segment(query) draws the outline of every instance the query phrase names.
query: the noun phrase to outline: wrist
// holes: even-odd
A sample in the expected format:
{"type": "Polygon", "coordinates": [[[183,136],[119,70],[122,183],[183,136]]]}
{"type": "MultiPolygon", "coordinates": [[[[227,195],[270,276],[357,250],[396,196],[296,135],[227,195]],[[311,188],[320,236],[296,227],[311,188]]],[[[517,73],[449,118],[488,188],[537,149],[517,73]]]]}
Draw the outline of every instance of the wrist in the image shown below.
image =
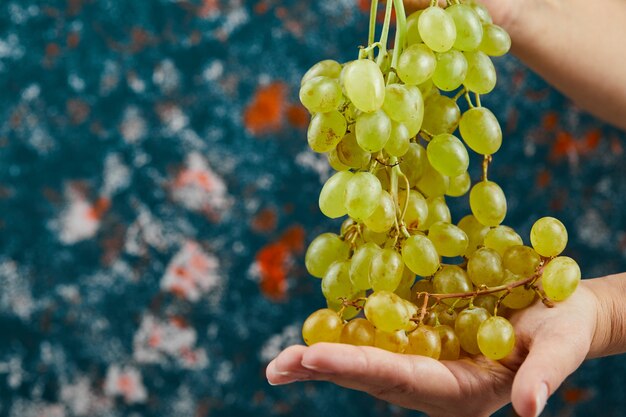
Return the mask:
{"type": "Polygon", "coordinates": [[[594,279],[586,280],[581,282],[591,291],[595,298],[596,308],[596,325],[589,353],[587,358],[594,358],[618,354],[626,352],[626,304],[624,300],[626,296],[626,273],[594,279]]]}

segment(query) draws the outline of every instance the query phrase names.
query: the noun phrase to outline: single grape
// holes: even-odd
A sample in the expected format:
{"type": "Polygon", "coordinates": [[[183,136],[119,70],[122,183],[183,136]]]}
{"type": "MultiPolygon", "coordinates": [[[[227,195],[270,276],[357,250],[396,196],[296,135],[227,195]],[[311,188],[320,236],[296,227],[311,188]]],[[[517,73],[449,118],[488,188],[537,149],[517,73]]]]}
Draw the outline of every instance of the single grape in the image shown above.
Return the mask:
{"type": "Polygon", "coordinates": [[[339,158],[337,154],[336,148],[334,149],[333,149],[327,153],[327,157],[329,164],[334,170],[339,171],[346,171],[350,169],[350,167],[342,163],[339,158]]]}
{"type": "MultiPolygon", "coordinates": [[[[426,223],[428,216],[428,204],[425,198],[418,191],[412,190],[408,190],[409,194],[408,203],[404,218],[406,226],[410,229],[418,229],[419,231],[421,225],[426,223]]],[[[401,210],[404,208],[406,200],[407,190],[399,193],[398,197],[399,203],[398,203],[401,210]]]]}
{"type": "Polygon", "coordinates": [[[383,109],[388,116],[395,122],[403,123],[413,117],[416,113],[423,112],[423,101],[420,90],[417,88],[400,84],[390,84],[386,86],[385,97],[383,104],[383,109]]]}
{"type": "Polygon", "coordinates": [[[309,246],[305,255],[305,265],[308,272],[313,276],[320,278],[324,276],[329,266],[336,261],[342,261],[348,259],[350,249],[350,245],[335,234],[331,233],[325,233],[316,237],[309,246]]]}
{"type": "Polygon", "coordinates": [[[411,112],[411,116],[403,122],[409,132],[409,136],[412,137],[416,136],[419,132],[422,126],[424,114],[424,99],[422,96],[421,90],[416,86],[406,86],[411,93],[415,102],[414,107],[418,110],[411,112]]]}
{"type": "Polygon", "coordinates": [[[385,233],[389,231],[394,224],[396,219],[396,206],[391,195],[387,191],[383,190],[381,194],[380,203],[371,216],[364,220],[365,225],[371,230],[378,233],[385,233]]]}
{"type": "Polygon", "coordinates": [[[471,52],[464,52],[468,65],[468,71],[465,79],[464,84],[468,90],[480,94],[486,94],[492,91],[495,86],[497,78],[495,68],[490,58],[484,53],[478,50],[471,52]]]}
{"type": "MultiPolygon", "coordinates": [[[[474,299],[473,304],[476,307],[481,307],[485,309],[490,315],[494,315],[495,308],[498,301],[498,297],[492,295],[486,294],[488,295],[482,295],[478,296],[474,299]]],[[[506,277],[506,272],[505,275],[506,277]]]]}
{"type": "Polygon", "coordinates": [[[507,249],[512,246],[523,245],[522,239],[511,227],[500,225],[490,230],[485,236],[484,241],[484,245],[489,248],[494,249],[502,257],[507,249]]]}
{"type": "MultiPolygon", "coordinates": [[[[435,275],[433,279],[433,287],[435,292],[439,294],[445,294],[466,293],[472,291],[472,284],[465,270],[455,265],[446,265],[439,270],[435,275]]],[[[456,298],[447,298],[442,300],[442,302],[448,305],[454,305],[458,307],[462,307],[467,305],[469,301],[467,300],[456,298]]]]}
{"type": "MultiPolygon", "coordinates": [[[[410,318],[413,319],[417,318],[419,314],[419,310],[418,310],[417,306],[410,301],[405,299],[402,299],[409,313],[410,318]]],[[[404,330],[408,332],[415,330],[418,326],[418,325],[415,321],[411,320],[410,320],[404,330]]]]}
{"type": "Polygon", "coordinates": [[[337,79],[322,76],[318,76],[311,79],[304,83],[299,92],[299,96],[300,100],[307,110],[312,113],[326,113],[337,109],[342,101],[342,92],[341,87],[337,79]]]}
{"type": "Polygon", "coordinates": [[[339,111],[332,111],[327,113],[317,113],[312,119],[308,129],[307,135],[308,143],[312,150],[319,153],[329,152],[336,147],[346,133],[347,125],[345,118],[339,111]]]}
{"type": "Polygon", "coordinates": [[[381,250],[377,244],[373,242],[369,242],[357,248],[352,257],[350,269],[350,279],[352,284],[355,289],[362,290],[370,289],[369,277],[372,260],[377,252],[381,250]]]}
{"type": "Polygon", "coordinates": [[[356,136],[353,132],[348,132],[337,145],[336,150],[338,159],[342,163],[351,168],[360,169],[367,167],[371,159],[371,154],[360,147],[357,141],[356,136]]]}
{"type": "Polygon", "coordinates": [[[382,72],[375,62],[365,59],[361,59],[346,64],[341,74],[342,85],[346,95],[354,105],[358,109],[364,112],[372,112],[380,109],[383,103],[385,94],[385,84],[382,72]]]}
{"type": "Polygon", "coordinates": [[[401,54],[397,65],[396,72],[401,81],[408,85],[417,85],[422,83],[433,76],[436,66],[436,57],[432,50],[423,44],[415,44],[406,48],[401,54]]]}
{"type": "Polygon", "coordinates": [[[432,276],[438,269],[440,264],[439,260],[439,256],[432,242],[425,236],[417,234],[406,239],[402,246],[402,257],[405,264],[408,268],[416,274],[422,276],[432,276]]]}
{"type": "Polygon", "coordinates": [[[425,323],[431,326],[446,325],[450,326],[454,326],[455,320],[456,322],[457,312],[453,308],[444,304],[440,304],[435,307],[434,306],[426,316],[424,320],[425,323]]]}
{"type": "Polygon", "coordinates": [[[431,49],[437,52],[445,52],[451,49],[455,42],[457,34],[453,18],[441,8],[435,6],[425,9],[419,17],[418,24],[419,32],[425,44],[431,49]]]}
{"type": "Polygon", "coordinates": [[[336,61],[332,60],[324,60],[317,63],[310,68],[304,75],[301,80],[301,86],[314,77],[323,76],[331,78],[338,78],[341,73],[342,69],[341,64],[336,61]]]}
{"type": "Polygon", "coordinates": [[[443,196],[448,191],[449,185],[449,177],[442,174],[431,165],[430,161],[427,161],[423,174],[416,184],[421,193],[429,197],[443,196]]]}
{"type": "MultiPolygon", "coordinates": [[[[411,302],[417,305],[423,305],[424,298],[420,293],[434,293],[432,281],[427,279],[418,279],[411,288],[411,302]]],[[[435,298],[430,298],[427,302],[428,306],[432,306],[435,302],[435,298]]],[[[426,324],[433,324],[427,322],[426,324]]]]}
{"type": "Polygon", "coordinates": [[[465,172],[460,175],[452,177],[450,177],[449,183],[449,187],[446,193],[446,195],[453,197],[459,197],[464,195],[470,190],[471,184],[471,179],[468,172],[465,172]]]}
{"type": "Polygon", "coordinates": [[[378,329],[387,332],[392,332],[403,329],[407,326],[410,318],[410,313],[407,309],[402,299],[392,292],[388,291],[375,291],[366,300],[364,311],[366,318],[378,329]]]}
{"type": "Polygon", "coordinates": [[[404,330],[400,330],[393,332],[388,332],[376,329],[375,343],[375,347],[389,351],[395,353],[404,353],[408,345],[408,338],[404,330]]]}
{"type": "Polygon", "coordinates": [[[442,175],[450,177],[455,177],[466,172],[469,165],[469,156],[465,147],[461,141],[453,135],[445,133],[446,134],[440,134],[432,138],[427,147],[427,155],[431,166],[437,170],[442,175]]]}
{"type": "Polygon", "coordinates": [[[371,288],[375,291],[383,290],[390,291],[395,291],[401,281],[404,267],[404,264],[401,255],[391,248],[387,248],[376,252],[371,263],[369,280],[371,288]]]}
{"type": "Polygon", "coordinates": [[[345,205],[349,215],[355,219],[364,219],[369,217],[376,209],[379,204],[382,192],[382,188],[379,180],[372,174],[368,172],[360,172],[353,175],[346,185],[345,201],[345,205]]]}
{"type": "Polygon", "coordinates": [[[477,2],[473,2],[469,5],[476,13],[483,24],[487,24],[492,23],[492,19],[487,8],[482,4],[477,2]]]}
{"type": "MultiPolygon", "coordinates": [[[[400,169],[408,178],[410,186],[413,187],[417,184],[419,180],[423,175],[428,163],[426,151],[422,146],[416,143],[411,143],[408,150],[403,157],[400,163],[400,169]]],[[[399,185],[403,187],[404,182],[400,180],[399,185]]]]}
{"type": "Polygon", "coordinates": [[[305,343],[310,346],[311,345],[320,342],[338,342],[343,328],[343,322],[336,312],[329,309],[320,309],[311,314],[305,321],[302,327],[302,336],[305,343]]]}
{"type": "Polygon", "coordinates": [[[456,102],[452,99],[448,97],[440,95],[431,95],[425,100],[424,109],[424,116],[422,125],[422,129],[433,135],[437,135],[443,133],[452,133],[457,127],[461,118],[460,110],[456,102]]]}
{"type": "Polygon", "coordinates": [[[462,85],[465,79],[467,73],[468,67],[467,61],[464,55],[456,49],[452,49],[446,52],[437,54],[437,62],[435,70],[432,76],[433,83],[440,89],[444,91],[453,91],[462,85]]]}
{"type": "Polygon", "coordinates": [[[484,247],[479,249],[469,256],[467,267],[467,272],[472,282],[477,286],[485,285],[489,287],[500,285],[504,278],[504,267],[500,256],[495,250],[484,247]]]}
{"type": "Polygon", "coordinates": [[[350,298],[356,292],[351,283],[350,278],[350,260],[345,261],[339,261],[330,265],[325,274],[322,280],[321,286],[322,292],[327,300],[338,301],[342,298],[350,298]]]}
{"type": "Polygon", "coordinates": [[[356,346],[374,346],[375,342],[376,329],[369,321],[363,318],[355,318],[344,325],[340,337],[339,342],[356,346]]]}
{"type": "Polygon", "coordinates": [[[348,171],[343,171],[335,174],[326,181],[320,193],[319,200],[319,207],[323,214],[330,218],[337,218],[347,214],[344,198],[347,182],[355,175],[348,171]]]}
{"type": "Polygon", "coordinates": [[[455,332],[459,339],[461,347],[467,353],[474,355],[480,353],[480,349],[478,345],[477,336],[478,330],[481,324],[489,318],[489,313],[484,308],[476,307],[470,307],[460,312],[457,317],[455,324],[455,332]]]}
{"type": "Polygon", "coordinates": [[[535,222],[531,229],[530,236],[531,243],[536,252],[545,257],[553,257],[559,255],[566,247],[568,239],[568,234],[566,228],[558,219],[551,217],[543,217],[535,222]]]}
{"type": "Polygon", "coordinates": [[[385,145],[384,149],[389,155],[397,157],[401,157],[407,153],[409,149],[411,136],[409,130],[404,124],[396,122],[392,122],[392,126],[390,135],[389,139],[385,145]]]}
{"type": "Polygon", "coordinates": [[[428,211],[428,217],[426,221],[418,229],[424,231],[429,229],[431,225],[437,222],[441,222],[450,223],[451,219],[451,214],[449,209],[443,196],[436,197],[430,197],[427,199],[428,211]]]}
{"type": "Polygon", "coordinates": [[[541,259],[534,249],[527,246],[519,245],[515,245],[506,249],[502,258],[504,267],[508,270],[517,275],[528,278],[534,275],[541,262],[541,259]]]}
{"type": "Polygon", "coordinates": [[[452,257],[460,256],[467,251],[468,238],[465,232],[456,226],[445,222],[437,222],[432,224],[429,230],[428,237],[433,243],[437,251],[441,256],[452,257]]]}
{"type": "Polygon", "coordinates": [[[511,39],[508,33],[502,28],[494,24],[487,24],[483,26],[484,34],[479,49],[486,54],[490,56],[501,56],[505,54],[510,50],[511,44],[511,39]]]}
{"type": "Polygon", "coordinates": [[[502,143],[502,132],[499,124],[495,116],[491,111],[483,107],[476,107],[466,111],[460,119],[459,128],[462,138],[469,147],[476,152],[483,155],[491,155],[498,151],[502,143]]]}
{"type": "Polygon", "coordinates": [[[394,292],[402,298],[412,302],[411,289],[415,281],[416,275],[408,268],[403,268],[402,277],[398,286],[394,292]]]}
{"type": "Polygon", "coordinates": [[[570,297],[576,289],[581,278],[581,272],[577,262],[568,257],[560,256],[551,260],[543,269],[542,280],[543,289],[547,297],[554,301],[562,301],[570,297]]]}
{"type": "Polygon", "coordinates": [[[515,332],[513,327],[509,321],[502,317],[495,316],[489,318],[482,322],[477,333],[477,340],[480,351],[483,355],[493,360],[498,360],[502,359],[511,353],[515,345],[515,332]]]}
{"type": "Polygon", "coordinates": [[[406,35],[405,39],[406,43],[405,47],[408,46],[421,43],[423,42],[421,37],[419,33],[418,25],[419,17],[423,10],[418,10],[407,17],[406,22],[406,35]]]}
{"type": "MultiPolygon", "coordinates": [[[[502,304],[506,307],[513,309],[522,309],[527,307],[532,304],[535,298],[535,291],[532,289],[526,289],[524,285],[518,286],[512,289],[508,295],[503,299],[502,304]]],[[[505,274],[505,278],[501,285],[509,285],[521,281],[525,278],[524,276],[516,275],[506,269],[505,274]]],[[[498,294],[498,296],[506,295],[504,292],[498,294]]]]}
{"type": "Polygon", "coordinates": [[[507,203],[503,190],[494,182],[485,180],[480,182],[473,186],[470,192],[470,207],[473,214],[477,220],[486,226],[498,226],[505,218],[507,210],[507,203]]]}
{"type": "Polygon", "coordinates": [[[423,325],[416,328],[415,330],[408,334],[409,344],[404,353],[429,357],[435,359],[439,359],[442,347],[441,344],[441,339],[438,332],[432,327],[427,325],[423,325]]]}
{"type": "Polygon", "coordinates": [[[362,231],[362,235],[365,242],[371,242],[375,243],[380,246],[384,245],[387,240],[387,236],[388,237],[386,233],[377,233],[372,231],[368,228],[367,227],[363,227],[362,231]]]}
{"type": "Polygon", "coordinates": [[[441,352],[438,360],[455,360],[459,359],[460,353],[460,342],[453,328],[448,325],[439,325],[434,327],[434,329],[439,335],[441,342],[441,352]]]}
{"type": "Polygon", "coordinates": [[[472,7],[466,4],[454,4],[446,8],[446,12],[452,17],[456,28],[457,34],[454,44],[454,48],[463,51],[473,51],[479,46],[483,38],[483,28],[479,17],[472,8],[472,7]]]}
{"type": "Polygon", "coordinates": [[[383,149],[391,134],[391,121],[387,115],[382,109],[371,113],[363,113],[357,117],[355,129],[357,142],[361,148],[368,152],[377,152],[383,149]]]}
{"type": "Polygon", "coordinates": [[[482,224],[471,214],[464,217],[459,221],[458,226],[460,228],[467,234],[469,240],[468,244],[468,248],[464,256],[469,257],[479,247],[483,245],[484,238],[490,229],[489,227],[482,224]]]}

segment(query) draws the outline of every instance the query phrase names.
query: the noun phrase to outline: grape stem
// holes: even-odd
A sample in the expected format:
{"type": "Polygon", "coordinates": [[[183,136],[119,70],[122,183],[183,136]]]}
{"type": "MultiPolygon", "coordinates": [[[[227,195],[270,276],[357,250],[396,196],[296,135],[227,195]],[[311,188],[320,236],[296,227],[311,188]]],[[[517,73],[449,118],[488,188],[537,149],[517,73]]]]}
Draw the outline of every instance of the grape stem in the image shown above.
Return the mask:
{"type": "Polygon", "coordinates": [[[384,21],[380,39],[379,43],[381,44],[381,48],[378,57],[378,64],[380,65],[386,54],[387,48],[388,37],[390,25],[393,2],[391,1],[387,1],[384,21]]]}
{"type": "MultiPolygon", "coordinates": [[[[378,7],[378,0],[372,0],[371,5],[370,14],[369,29],[368,42],[368,46],[373,45],[375,39],[376,25],[376,19],[378,7]]],[[[374,58],[374,53],[373,49],[368,51],[370,60],[374,58]]]]}
{"type": "Polygon", "coordinates": [[[482,164],[482,181],[487,181],[488,179],[488,168],[493,159],[491,155],[485,155],[482,164]]]}

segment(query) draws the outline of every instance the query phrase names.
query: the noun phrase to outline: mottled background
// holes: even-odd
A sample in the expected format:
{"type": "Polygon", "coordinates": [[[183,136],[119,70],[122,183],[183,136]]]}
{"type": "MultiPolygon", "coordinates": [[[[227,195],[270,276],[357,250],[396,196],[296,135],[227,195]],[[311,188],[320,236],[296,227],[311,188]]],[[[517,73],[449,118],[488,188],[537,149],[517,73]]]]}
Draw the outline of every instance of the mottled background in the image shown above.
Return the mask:
{"type": "MultiPolygon", "coordinates": [[[[305,135],[307,116],[297,102],[299,78],[310,65],[324,58],[353,59],[367,35],[367,0],[282,1],[184,0],[125,1],[121,0],[2,0],[0,12],[0,415],[15,417],[115,416],[227,417],[250,416],[407,416],[415,414],[321,382],[270,388],[264,378],[264,366],[283,347],[299,341],[299,327],[306,315],[323,304],[318,281],[307,276],[302,265],[303,248],[316,234],[338,226],[323,218],[316,206],[318,192],[329,171],[324,158],[307,150],[305,135]]],[[[506,222],[527,237],[531,223],[540,216],[555,215],[570,229],[569,255],[578,259],[587,278],[626,270],[624,134],[586,115],[512,58],[496,59],[500,82],[496,91],[484,98],[502,122],[507,138],[490,171],[508,194],[510,209],[506,222]]],[[[546,416],[623,416],[626,356],[588,362],[553,396],[546,416]]],[[[450,200],[456,221],[469,210],[466,199],[450,200]]]]}

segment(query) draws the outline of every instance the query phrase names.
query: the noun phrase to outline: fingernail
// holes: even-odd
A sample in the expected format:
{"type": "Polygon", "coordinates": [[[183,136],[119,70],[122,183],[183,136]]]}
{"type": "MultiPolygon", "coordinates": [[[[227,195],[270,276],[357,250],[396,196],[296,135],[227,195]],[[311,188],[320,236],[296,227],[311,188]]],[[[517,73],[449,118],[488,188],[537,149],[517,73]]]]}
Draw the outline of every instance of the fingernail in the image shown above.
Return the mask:
{"type": "Polygon", "coordinates": [[[303,372],[290,372],[284,371],[286,372],[275,372],[275,374],[281,377],[281,382],[277,382],[275,383],[269,380],[268,379],[268,383],[273,386],[287,384],[295,382],[307,380],[311,379],[311,374],[303,372]]]}
{"type": "Polygon", "coordinates": [[[319,367],[316,365],[310,364],[304,361],[302,361],[301,364],[303,367],[320,373],[333,373],[330,370],[319,367]]]}
{"type": "Polygon", "coordinates": [[[549,391],[548,387],[546,383],[542,383],[536,395],[536,409],[537,411],[535,416],[538,417],[541,413],[545,407],[547,400],[549,392],[549,391]]]}

